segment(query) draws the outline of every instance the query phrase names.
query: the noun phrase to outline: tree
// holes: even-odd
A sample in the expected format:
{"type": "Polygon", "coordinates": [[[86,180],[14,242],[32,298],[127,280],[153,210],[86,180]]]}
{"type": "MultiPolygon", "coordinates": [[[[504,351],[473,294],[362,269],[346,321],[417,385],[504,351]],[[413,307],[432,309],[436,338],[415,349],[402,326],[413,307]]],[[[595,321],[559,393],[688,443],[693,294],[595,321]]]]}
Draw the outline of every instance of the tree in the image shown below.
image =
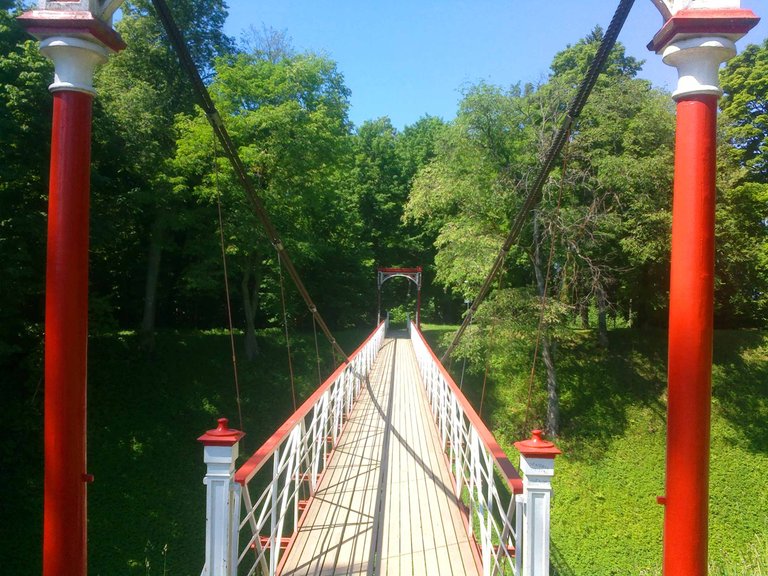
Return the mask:
{"type": "MultiPolygon", "coordinates": [[[[180,246],[187,211],[195,208],[173,193],[169,164],[175,153],[174,123],[176,114],[193,112],[194,100],[191,84],[184,74],[161,25],[148,1],[137,0],[123,5],[123,16],[115,27],[129,46],[98,71],[95,84],[99,95],[95,118],[95,133],[104,145],[95,148],[96,171],[104,176],[104,186],[93,186],[95,208],[102,204],[108,207],[116,189],[121,191],[129,210],[120,214],[111,227],[125,230],[123,238],[144,243],[145,256],[131,261],[146,261],[143,304],[139,329],[146,346],[151,348],[156,320],[163,253],[180,246]],[[105,156],[120,149],[116,157],[105,156]]],[[[211,77],[213,58],[233,50],[233,43],[222,31],[227,12],[223,0],[184,0],[173,4],[174,17],[182,30],[195,63],[205,78],[211,77]]],[[[94,244],[97,250],[103,239],[94,234],[94,244]]],[[[95,279],[101,278],[101,270],[95,266],[95,279]]],[[[114,236],[104,238],[109,246],[114,236]]],[[[109,252],[121,250],[113,244],[109,252]]],[[[130,287],[120,291],[130,294],[130,287]]]]}
{"type": "MultiPolygon", "coordinates": [[[[546,369],[547,431],[556,434],[559,429],[555,351],[558,334],[574,311],[587,309],[594,300],[598,311],[598,338],[607,346],[607,315],[612,304],[637,287],[623,280],[636,255],[625,241],[657,227],[657,211],[667,217],[671,167],[672,116],[670,108],[648,82],[634,78],[640,64],[616,45],[578,122],[573,126],[562,158],[543,189],[543,198],[508,262],[504,280],[506,295],[498,295],[503,309],[536,309],[529,302],[537,301],[542,321],[500,318],[490,310],[477,316],[528,327],[529,334],[540,330],[539,350],[546,369]]],[[[598,28],[590,36],[555,56],[549,81],[541,86],[514,87],[507,91],[481,83],[466,92],[455,122],[441,134],[435,159],[417,174],[407,208],[407,215],[436,231],[437,282],[472,299],[504,237],[574,92],[603,38],[598,28]]],[[[664,259],[665,243],[646,256],[654,265],[664,259]]],[[[497,333],[518,334],[523,330],[504,328],[497,333]]]]}
{"type": "Polygon", "coordinates": [[[37,45],[16,22],[19,12],[5,2],[0,8],[0,132],[3,142],[0,152],[0,261],[2,265],[0,288],[0,365],[11,360],[18,360],[20,353],[31,345],[31,339],[40,336],[39,325],[42,319],[45,260],[47,175],[50,152],[49,144],[51,109],[51,98],[47,90],[53,72],[51,64],[38,52],[37,45]]]}
{"type": "Polygon", "coordinates": [[[768,220],[765,215],[768,202],[768,103],[768,40],[761,45],[750,45],[721,71],[721,81],[724,93],[721,103],[720,125],[722,134],[721,165],[718,182],[719,200],[717,208],[716,229],[718,250],[716,257],[716,320],[718,324],[728,326],[751,325],[764,326],[768,318],[768,220]]]}
{"type": "MultiPolygon", "coordinates": [[[[359,199],[361,216],[365,224],[364,234],[371,247],[375,264],[380,267],[408,267],[423,265],[424,273],[422,284],[426,289],[422,291],[422,309],[429,313],[436,310],[435,295],[430,289],[434,272],[427,264],[433,260],[432,237],[412,221],[403,218],[404,210],[411,184],[419,168],[435,155],[435,141],[444,124],[439,118],[426,116],[400,132],[393,127],[389,118],[385,117],[365,122],[357,129],[353,139],[355,159],[354,173],[356,194],[359,199]]],[[[401,295],[395,296],[392,284],[387,283],[382,303],[385,310],[404,305],[401,295]]],[[[405,282],[411,300],[407,305],[415,304],[415,295],[409,282],[405,282]]],[[[375,297],[375,286],[372,281],[367,292],[373,301],[375,297]]],[[[370,270],[370,279],[375,278],[375,270],[370,270]]]]}
{"type": "MultiPolygon", "coordinates": [[[[355,319],[361,312],[361,302],[354,296],[365,268],[371,267],[366,245],[360,241],[361,222],[351,183],[351,153],[347,115],[349,93],[333,61],[311,54],[286,54],[276,61],[257,54],[238,54],[218,60],[211,92],[246,165],[294,261],[323,314],[343,324],[355,319]]],[[[227,252],[240,278],[240,292],[246,328],[246,354],[253,358],[257,352],[255,334],[258,316],[269,321],[279,316],[278,268],[273,247],[269,245],[227,163],[218,159],[219,183],[216,187],[205,158],[211,158],[210,129],[202,112],[190,117],[180,117],[177,124],[180,135],[179,150],[176,160],[177,173],[183,177],[181,188],[191,190],[203,202],[212,202],[220,192],[226,213],[227,252]]],[[[293,318],[307,317],[307,312],[293,305],[293,318]]]]}

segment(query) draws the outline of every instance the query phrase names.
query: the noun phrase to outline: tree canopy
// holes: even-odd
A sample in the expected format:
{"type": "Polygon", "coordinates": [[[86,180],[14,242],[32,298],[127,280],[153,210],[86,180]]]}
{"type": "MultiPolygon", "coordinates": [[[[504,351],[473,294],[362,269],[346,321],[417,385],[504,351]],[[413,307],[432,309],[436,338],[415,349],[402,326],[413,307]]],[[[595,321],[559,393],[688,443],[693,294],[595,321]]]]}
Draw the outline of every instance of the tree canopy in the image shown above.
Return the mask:
{"type": "MultiPolygon", "coordinates": [[[[351,94],[336,63],[326,56],[294,49],[286,32],[255,28],[238,43],[222,31],[228,9],[222,0],[185,0],[172,6],[197,64],[255,184],[323,314],[335,327],[371,322],[375,316],[376,266],[424,266],[424,318],[455,322],[475,294],[503,240],[582,75],[594,57],[603,33],[599,28],[554,56],[548,77],[538,85],[496,86],[486,81],[464,87],[455,118],[448,120],[427,116],[400,130],[385,116],[354,126],[348,116],[351,94]]],[[[92,207],[91,331],[139,329],[150,350],[156,329],[178,327],[211,328],[226,322],[220,238],[222,231],[237,325],[244,331],[248,356],[256,356],[254,331],[280,321],[280,266],[219,148],[147,0],[127,2],[117,27],[129,46],[98,71],[94,125],[92,207]]],[[[562,329],[573,324],[596,329],[596,341],[606,346],[608,317],[632,326],[659,326],[666,322],[674,108],[669,95],[637,77],[642,65],[617,44],[544,189],[543,199],[507,260],[503,277],[473,330],[476,339],[459,353],[481,355],[492,349],[491,327],[523,346],[536,346],[530,334],[544,333],[550,388],[554,387],[557,342],[562,329]]],[[[15,22],[16,8],[6,5],[0,11],[0,127],[5,145],[0,150],[0,299],[0,361],[13,362],[33,348],[41,333],[46,186],[50,66],[15,22]]],[[[768,240],[766,236],[766,73],[768,44],[749,46],[722,70],[721,161],[718,179],[717,325],[764,326],[768,315],[768,240]]],[[[296,327],[311,323],[311,316],[289,286],[288,317],[296,327]]],[[[385,291],[385,308],[405,310],[415,298],[394,284],[385,291]]]]}

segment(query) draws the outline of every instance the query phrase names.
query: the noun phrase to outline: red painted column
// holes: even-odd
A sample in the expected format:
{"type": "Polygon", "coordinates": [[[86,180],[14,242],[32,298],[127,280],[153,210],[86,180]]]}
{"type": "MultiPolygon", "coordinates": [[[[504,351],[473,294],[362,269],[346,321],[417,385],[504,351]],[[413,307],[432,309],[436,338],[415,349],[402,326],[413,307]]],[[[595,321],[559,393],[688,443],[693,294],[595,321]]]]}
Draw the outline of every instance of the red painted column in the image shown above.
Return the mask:
{"type": "Polygon", "coordinates": [[[695,576],[707,574],[708,487],[713,316],[715,183],[717,95],[700,95],[683,98],[677,103],[677,133],[675,151],[675,176],[673,210],[668,361],[668,417],[666,493],[664,575],[695,576]]]}
{"type": "Polygon", "coordinates": [[[41,52],[54,62],[55,70],[54,82],[48,87],[53,94],[53,112],[49,192],[45,327],[44,468],[43,576],[84,576],[87,572],[87,509],[86,484],[93,479],[87,472],[86,447],[86,407],[88,307],[89,211],[92,101],[94,92],[92,81],[95,68],[106,60],[109,53],[122,49],[125,45],[111,26],[111,16],[120,4],[120,0],[110,0],[99,3],[101,11],[94,15],[83,3],[39,2],[39,9],[25,13],[18,19],[30,33],[39,39],[41,52]]]}
{"type": "Polygon", "coordinates": [[[417,328],[421,331],[421,294],[423,275],[423,271],[421,266],[416,268],[417,274],[416,273],[417,285],[417,307],[416,320],[417,328]]]}
{"type": "Polygon", "coordinates": [[[416,320],[417,328],[421,331],[421,285],[419,284],[417,288],[417,307],[416,320]]]}
{"type": "Polygon", "coordinates": [[[668,362],[666,494],[658,500],[665,505],[663,568],[664,576],[707,576],[708,499],[714,285],[715,190],[717,101],[722,93],[718,81],[718,67],[736,54],[735,42],[759,21],[751,11],[738,9],[731,0],[709,0],[704,7],[692,0],[683,10],[668,1],[656,3],[667,21],[648,47],[663,56],[663,62],[678,68],[678,85],[672,96],[677,102],[677,123],[674,174],[668,362]]]}
{"type": "Polygon", "coordinates": [[[78,576],[86,573],[87,562],[86,541],[86,398],[90,155],[92,95],[83,92],[60,91],[53,94],[54,101],[49,198],[46,292],[45,360],[45,442],[44,551],[43,576],[78,576]]]}

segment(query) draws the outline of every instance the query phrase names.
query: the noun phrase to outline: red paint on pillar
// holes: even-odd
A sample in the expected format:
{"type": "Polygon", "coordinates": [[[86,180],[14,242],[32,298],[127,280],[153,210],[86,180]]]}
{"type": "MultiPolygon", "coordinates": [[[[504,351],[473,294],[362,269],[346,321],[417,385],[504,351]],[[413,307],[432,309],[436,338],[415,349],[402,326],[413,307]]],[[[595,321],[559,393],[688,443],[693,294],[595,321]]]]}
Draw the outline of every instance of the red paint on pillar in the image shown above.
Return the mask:
{"type": "Polygon", "coordinates": [[[417,328],[421,331],[421,285],[419,284],[417,288],[417,307],[416,320],[417,328]]]}
{"type": "Polygon", "coordinates": [[[668,416],[664,542],[664,576],[703,576],[707,575],[708,491],[713,314],[716,129],[717,97],[712,94],[684,97],[678,102],[673,210],[668,367],[668,416]]]}
{"type": "Polygon", "coordinates": [[[43,576],[81,576],[87,573],[86,516],[86,483],[89,479],[86,468],[86,387],[87,341],[89,214],[90,155],[92,96],[83,92],[59,91],[53,94],[54,102],[49,194],[45,329],[45,455],[43,576]]]}

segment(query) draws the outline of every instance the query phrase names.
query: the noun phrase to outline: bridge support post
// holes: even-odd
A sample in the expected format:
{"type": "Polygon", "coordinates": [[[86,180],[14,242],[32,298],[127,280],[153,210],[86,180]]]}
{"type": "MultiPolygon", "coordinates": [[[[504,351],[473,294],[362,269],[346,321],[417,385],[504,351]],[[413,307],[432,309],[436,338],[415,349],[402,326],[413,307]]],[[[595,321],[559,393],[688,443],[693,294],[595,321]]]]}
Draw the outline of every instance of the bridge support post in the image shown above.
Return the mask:
{"type": "Polygon", "coordinates": [[[554,458],[561,453],[551,442],[542,439],[542,430],[533,430],[531,439],[514,443],[520,454],[520,468],[524,475],[523,490],[522,551],[518,549],[517,554],[522,553],[522,576],[549,576],[550,558],[550,516],[552,487],[551,480],[554,475],[554,458]]]}
{"type": "Polygon", "coordinates": [[[228,419],[220,418],[216,429],[210,430],[198,439],[204,446],[204,460],[208,469],[203,483],[207,486],[205,563],[202,576],[233,576],[237,575],[238,539],[241,493],[240,485],[234,482],[235,462],[239,453],[239,441],[245,433],[228,427],[228,419]]]}
{"type": "Polygon", "coordinates": [[[673,96],[677,103],[677,116],[673,208],[668,360],[668,392],[666,492],[659,500],[665,507],[663,569],[664,576],[707,576],[708,490],[713,320],[715,209],[716,133],[717,100],[722,94],[718,80],[718,67],[736,54],[735,42],[759,21],[751,11],[739,9],[739,0],[691,0],[687,2],[658,0],[657,5],[667,20],[648,48],[661,54],[665,63],[678,68],[679,82],[673,96]]]}
{"type": "Polygon", "coordinates": [[[49,89],[53,95],[53,112],[49,187],[45,319],[45,344],[43,576],[82,576],[87,574],[87,484],[94,480],[87,472],[86,434],[86,411],[90,160],[92,102],[95,91],[92,84],[94,69],[107,60],[107,55],[126,46],[111,26],[111,16],[123,0],[75,0],[71,1],[39,0],[37,9],[19,16],[19,23],[39,40],[41,52],[55,64],[55,78],[49,89]]]}

